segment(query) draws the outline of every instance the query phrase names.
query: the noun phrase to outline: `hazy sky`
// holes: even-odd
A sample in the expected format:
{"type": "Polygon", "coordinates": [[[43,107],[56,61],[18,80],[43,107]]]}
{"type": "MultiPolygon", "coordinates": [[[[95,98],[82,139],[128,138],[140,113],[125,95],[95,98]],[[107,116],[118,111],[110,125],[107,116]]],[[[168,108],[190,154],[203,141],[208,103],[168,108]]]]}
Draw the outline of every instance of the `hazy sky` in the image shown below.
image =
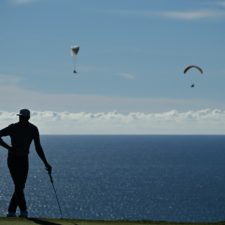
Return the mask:
{"type": "Polygon", "coordinates": [[[184,133],[191,133],[225,134],[225,87],[225,0],[116,0],[112,1],[104,0],[0,0],[0,127],[4,127],[9,123],[17,121],[15,114],[20,108],[30,108],[33,113],[31,120],[40,127],[42,133],[90,133],[94,134],[103,133],[163,134],[184,133]],[[77,75],[73,74],[74,63],[69,51],[71,45],[80,45],[80,50],[76,63],[77,75]],[[205,72],[202,76],[194,69],[187,75],[182,74],[184,69],[189,64],[199,65],[205,72]],[[195,83],[195,88],[190,88],[191,83],[195,83]]]}

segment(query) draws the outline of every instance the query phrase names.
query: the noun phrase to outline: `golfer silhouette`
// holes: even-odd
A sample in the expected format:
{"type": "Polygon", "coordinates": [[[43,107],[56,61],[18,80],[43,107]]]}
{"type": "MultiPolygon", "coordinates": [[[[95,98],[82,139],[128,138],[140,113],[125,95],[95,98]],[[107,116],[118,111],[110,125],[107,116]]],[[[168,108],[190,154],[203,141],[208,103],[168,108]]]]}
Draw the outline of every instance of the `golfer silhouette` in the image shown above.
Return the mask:
{"type": "Polygon", "coordinates": [[[36,126],[29,122],[30,116],[30,111],[27,109],[21,109],[18,115],[19,117],[19,122],[12,124],[5,128],[0,131],[0,145],[8,150],[8,157],[7,161],[9,170],[14,184],[15,189],[9,204],[7,217],[16,217],[16,211],[18,206],[20,210],[20,217],[28,217],[28,214],[26,202],[24,194],[24,190],[27,178],[29,166],[29,158],[28,160],[29,149],[32,141],[34,141],[35,148],[38,155],[43,162],[45,166],[47,171],[51,174],[52,169],[51,165],[47,161],[43,149],[40,142],[40,138],[38,129],[36,126]],[[7,144],[2,138],[4,136],[9,136],[11,139],[11,145],[7,144]]]}

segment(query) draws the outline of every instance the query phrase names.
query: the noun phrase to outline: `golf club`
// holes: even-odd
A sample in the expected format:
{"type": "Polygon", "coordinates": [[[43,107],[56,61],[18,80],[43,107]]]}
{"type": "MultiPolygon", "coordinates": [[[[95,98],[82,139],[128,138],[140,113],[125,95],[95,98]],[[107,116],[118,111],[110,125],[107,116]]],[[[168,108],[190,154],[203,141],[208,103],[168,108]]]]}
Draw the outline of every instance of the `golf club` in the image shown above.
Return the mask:
{"type": "Polygon", "coordinates": [[[53,180],[51,173],[51,172],[48,171],[49,176],[50,180],[51,183],[54,191],[55,195],[58,205],[59,210],[61,215],[61,218],[63,218],[62,213],[61,206],[60,205],[56,191],[53,180]]]}

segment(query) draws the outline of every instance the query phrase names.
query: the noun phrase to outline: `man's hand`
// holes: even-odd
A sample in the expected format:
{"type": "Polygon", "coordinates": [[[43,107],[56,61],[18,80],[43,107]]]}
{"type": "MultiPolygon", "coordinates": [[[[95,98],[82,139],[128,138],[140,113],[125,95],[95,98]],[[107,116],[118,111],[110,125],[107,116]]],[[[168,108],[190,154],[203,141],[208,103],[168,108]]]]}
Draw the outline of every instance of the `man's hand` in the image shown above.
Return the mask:
{"type": "Polygon", "coordinates": [[[50,174],[52,173],[52,169],[51,165],[47,163],[45,166],[47,171],[48,171],[49,175],[50,174]]]}
{"type": "Polygon", "coordinates": [[[0,137],[0,146],[1,146],[8,150],[9,152],[13,150],[13,147],[9,145],[0,137]]]}
{"type": "Polygon", "coordinates": [[[7,150],[8,148],[8,152],[12,152],[14,149],[14,147],[10,146],[8,146],[7,150]]]}

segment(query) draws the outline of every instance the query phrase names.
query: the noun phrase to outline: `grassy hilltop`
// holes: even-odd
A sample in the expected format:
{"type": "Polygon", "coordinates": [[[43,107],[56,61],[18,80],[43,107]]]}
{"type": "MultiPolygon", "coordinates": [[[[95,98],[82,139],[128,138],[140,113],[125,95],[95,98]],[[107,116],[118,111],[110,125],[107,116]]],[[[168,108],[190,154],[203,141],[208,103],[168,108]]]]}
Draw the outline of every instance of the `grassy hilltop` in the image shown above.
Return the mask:
{"type": "Polygon", "coordinates": [[[0,218],[0,225],[51,225],[225,225],[225,222],[211,223],[186,223],[166,222],[161,222],[145,221],[141,222],[137,221],[109,221],[81,220],[61,219],[54,219],[34,218],[23,219],[19,218],[0,218]]]}

